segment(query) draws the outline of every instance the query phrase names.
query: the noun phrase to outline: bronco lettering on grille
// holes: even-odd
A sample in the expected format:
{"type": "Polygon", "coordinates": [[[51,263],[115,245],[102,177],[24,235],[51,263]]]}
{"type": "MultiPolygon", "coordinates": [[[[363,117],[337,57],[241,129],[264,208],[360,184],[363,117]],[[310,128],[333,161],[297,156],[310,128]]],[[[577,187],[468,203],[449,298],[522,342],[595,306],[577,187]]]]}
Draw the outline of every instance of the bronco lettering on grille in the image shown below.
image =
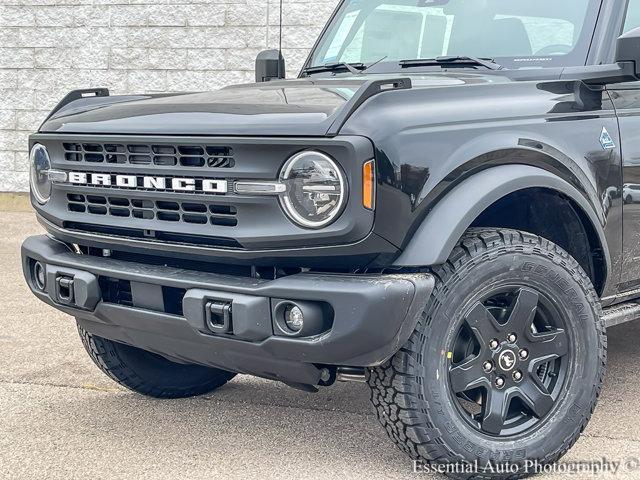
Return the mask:
{"type": "Polygon", "coordinates": [[[228,192],[228,182],[225,180],[213,179],[185,178],[158,176],[143,176],[119,174],[75,172],[69,172],[67,177],[69,183],[77,185],[82,185],[123,188],[138,188],[150,190],[165,190],[183,192],[210,193],[211,194],[224,194],[228,192]]]}

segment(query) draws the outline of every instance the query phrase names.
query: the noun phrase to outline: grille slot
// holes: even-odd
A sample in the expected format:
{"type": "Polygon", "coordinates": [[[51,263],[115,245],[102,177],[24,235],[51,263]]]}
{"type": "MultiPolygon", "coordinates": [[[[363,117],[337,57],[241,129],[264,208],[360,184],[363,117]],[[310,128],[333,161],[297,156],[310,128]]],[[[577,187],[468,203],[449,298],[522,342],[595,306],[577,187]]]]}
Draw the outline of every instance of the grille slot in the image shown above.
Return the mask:
{"type": "Polygon", "coordinates": [[[130,217],[130,210],[126,208],[115,207],[111,207],[109,210],[109,214],[113,216],[122,217],[130,217]]]}
{"type": "Polygon", "coordinates": [[[102,206],[92,205],[90,204],[87,208],[88,212],[92,214],[99,215],[106,215],[107,211],[106,207],[102,206]]]}
{"type": "Polygon", "coordinates": [[[227,146],[201,145],[165,145],[134,143],[130,144],[110,143],[68,143],[63,143],[65,160],[72,162],[104,163],[142,165],[179,166],[198,168],[231,168],[235,167],[234,153],[232,148],[227,146]]]}
{"type": "Polygon", "coordinates": [[[182,157],[180,160],[180,164],[183,166],[197,167],[201,167],[205,165],[205,161],[204,157],[182,157]]]}
{"type": "Polygon", "coordinates": [[[81,213],[88,213],[94,215],[121,217],[151,220],[155,219],[168,222],[180,222],[203,225],[209,224],[214,226],[233,227],[238,225],[236,206],[191,202],[177,202],[158,200],[136,199],[130,199],[123,197],[92,195],[67,194],[67,207],[70,212],[81,213]]]}
{"type": "Polygon", "coordinates": [[[107,198],[100,196],[89,195],[88,197],[87,195],[87,202],[92,204],[105,205],[107,204],[107,198]]]}
{"type": "Polygon", "coordinates": [[[96,163],[103,162],[104,160],[104,155],[100,153],[85,153],[85,161],[90,162],[96,163]]]}
{"type": "Polygon", "coordinates": [[[81,213],[85,213],[86,211],[86,207],[84,204],[76,203],[69,203],[68,207],[70,212],[81,213]]]}
{"type": "Polygon", "coordinates": [[[133,301],[130,281],[101,276],[98,280],[102,295],[102,298],[104,302],[117,304],[130,307],[133,307],[133,301]]]}
{"type": "Polygon", "coordinates": [[[189,214],[183,214],[183,221],[188,222],[186,223],[201,224],[206,224],[207,222],[207,216],[203,215],[189,214]]]}
{"type": "Polygon", "coordinates": [[[180,221],[180,216],[178,213],[162,211],[158,211],[157,216],[159,220],[167,221],[176,222],[180,221]]]}
{"type": "Polygon", "coordinates": [[[179,234],[163,231],[154,231],[151,237],[148,230],[137,228],[117,227],[95,224],[68,221],[63,223],[64,227],[79,232],[98,233],[120,237],[136,239],[154,240],[170,242],[176,242],[197,245],[203,245],[228,248],[241,249],[242,247],[235,239],[219,236],[209,236],[186,234],[179,234]]]}
{"type": "Polygon", "coordinates": [[[131,204],[127,198],[115,197],[110,197],[108,200],[111,205],[123,207],[127,207],[131,204]]]}

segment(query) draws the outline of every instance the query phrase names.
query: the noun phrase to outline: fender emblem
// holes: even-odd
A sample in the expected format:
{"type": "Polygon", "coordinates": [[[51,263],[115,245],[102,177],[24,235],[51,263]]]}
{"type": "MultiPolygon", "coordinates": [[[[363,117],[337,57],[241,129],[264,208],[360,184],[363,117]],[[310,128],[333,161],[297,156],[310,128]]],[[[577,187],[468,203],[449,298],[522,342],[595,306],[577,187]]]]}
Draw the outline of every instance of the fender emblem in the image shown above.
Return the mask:
{"type": "Polygon", "coordinates": [[[615,149],[616,145],[613,139],[605,127],[603,127],[602,130],[600,137],[600,143],[603,149],[606,150],[615,149]]]}

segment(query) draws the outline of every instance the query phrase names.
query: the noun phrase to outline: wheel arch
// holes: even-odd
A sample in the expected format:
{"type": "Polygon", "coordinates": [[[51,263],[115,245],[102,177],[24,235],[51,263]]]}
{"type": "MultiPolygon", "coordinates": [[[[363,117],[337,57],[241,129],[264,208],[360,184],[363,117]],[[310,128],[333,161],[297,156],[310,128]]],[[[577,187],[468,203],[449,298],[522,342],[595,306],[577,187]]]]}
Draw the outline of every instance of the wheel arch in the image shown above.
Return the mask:
{"type": "MultiPolygon", "coordinates": [[[[503,201],[513,195],[536,192],[556,195],[558,199],[562,198],[574,213],[589,240],[591,251],[602,252],[600,261],[594,258],[594,267],[591,272],[586,264],[577,259],[590,275],[598,293],[602,293],[605,284],[610,272],[610,258],[602,220],[596,207],[573,185],[556,175],[544,169],[528,165],[514,164],[491,167],[475,174],[463,181],[446,194],[432,209],[417,229],[403,252],[393,264],[397,267],[421,267],[441,264],[445,263],[459,240],[468,228],[474,226],[508,227],[508,219],[503,220],[503,225],[491,225],[485,224],[491,217],[488,213],[503,201]]],[[[554,238],[548,238],[572,253],[571,248],[554,238]]],[[[529,232],[545,236],[541,232],[529,232]]]]}

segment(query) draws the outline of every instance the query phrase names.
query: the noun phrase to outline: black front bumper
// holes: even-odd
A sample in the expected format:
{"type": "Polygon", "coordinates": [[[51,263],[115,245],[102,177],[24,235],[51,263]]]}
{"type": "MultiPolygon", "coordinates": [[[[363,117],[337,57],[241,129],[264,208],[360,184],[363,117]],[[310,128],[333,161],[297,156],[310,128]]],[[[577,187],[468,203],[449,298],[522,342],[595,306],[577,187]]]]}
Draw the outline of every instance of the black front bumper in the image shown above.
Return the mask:
{"type": "Polygon", "coordinates": [[[427,274],[371,275],[301,274],[270,280],[224,275],[76,254],[65,244],[46,236],[27,238],[22,247],[22,258],[25,277],[34,294],[47,303],[75,317],[86,330],[97,335],[154,352],[175,361],[201,364],[293,383],[316,385],[320,380],[321,365],[374,366],[385,362],[408,340],[433,289],[433,277],[427,274]],[[320,306],[326,321],[320,333],[297,337],[287,336],[278,326],[278,305],[284,301],[320,306]],[[212,301],[231,305],[233,330],[216,333],[207,327],[205,312],[212,301]],[[105,281],[125,283],[130,287],[128,302],[118,302],[105,292],[105,281]],[[33,271],[34,262],[40,262],[46,269],[45,288],[38,288],[33,271]],[[167,296],[175,299],[176,291],[180,299],[179,311],[168,307],[167,296]]]}

